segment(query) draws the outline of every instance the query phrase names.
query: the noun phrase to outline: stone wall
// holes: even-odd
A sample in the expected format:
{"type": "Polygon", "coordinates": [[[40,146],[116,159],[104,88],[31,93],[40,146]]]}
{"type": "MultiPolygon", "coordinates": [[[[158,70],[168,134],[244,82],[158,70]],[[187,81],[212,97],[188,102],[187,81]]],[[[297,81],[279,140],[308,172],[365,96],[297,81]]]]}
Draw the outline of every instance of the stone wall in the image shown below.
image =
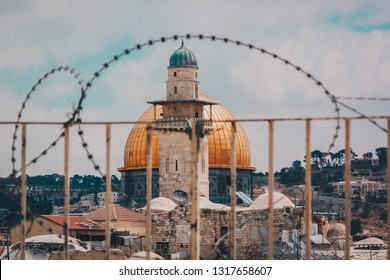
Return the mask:
{"type": "MultiPolygon", "coordinates": [[[[69,260],[105,260],[105,251],[89,251],[85,252],[73,250],[69,250],[69,260]]],[[[125,260],[127,259],[123,252],[121,250],[117,249],[111,249],[110,252],[110,259],[113,260],[125,260]]],[[[49,260],[63,260],[64,258],[63,252],[55,252],[50,255],[49,260]]]]}
{"type": "MultiPolygon", "coordinates": [[[[237,258],[245,260],[254,259],[262,259],[260,252],[261,247],[265,248],[267,244],[268,210],[245,210],[237,212],[237,223],[236,227],[237,245],[237,258]]],[[[152,233],[154,242],[169,242],[169,254],[185,251],[190,255],[190,207],[187,205],[183,206],[179,206],[169,213],[153,214],[153,228],[152,233]],[[183,230],[187,230],[187,238],[183,237],[183,230]]],[[[201,209],[200,233],[201,255],[201,259],[215,259],[218,257],[214,245],[216,241],[220,239],[229,227],[230,212],[222,210],[201,209]]],[[[281,209],[276,209],[274,216],[274,240],[280,240],[282,232],[288,226],[292,216],[287,214],[281,209]]],[[[227,237],[219,249],[229,254],[230,245],[227,237]]]]}
{"type": "Polygon", "coordinates": [[[168,68],[168,79],[166,82],[166,91],[168,100],[183,99],[193,99],[197,98],[196,94],[197,88],[199,85],[199,81],[197,78],[197,69],[193,68],[168,68]],[[176,92],[175,88],[176,86],[176,92]]]}
{"type": "Polygon", "coordinates": [[[185,251],[189,252],[189,242],[181,242],[178,238],[177,225],[189,225],[190,223],[189,207],[187,206],[183,207],[178,205],[173,211],[166,213],[157,213],[152,215],[153,225],[152,230],[153,240],[156,242],[169,242],[169,254],[185,251]]]}
{"type": "Polygon", "coordinates": [[[199,103],[181,102],[176,102],[178,103],[164,104],[163,107],[163,118],[167,120],[177,119],[190,118],[196,118],[203,119],[204,117],[204,113],[203,104],[199,103]]]}
{"type": "MultiPolygon", "coordinates": [[[[165,131],[167,132],[159,132],[159,156],[160,160],[159,171],[159,188],[160,196],[172,199],[172,193],[177,190],[181,190],[186,192],[190,196],[191,176],[191,143],[187,134],[184,132],[165,131]]],[[[209,190],[208,177],[208,147],[207,136],[201,139],[201,159],[199,163],[199,170],[198,174],[200,182],[200,187],[199,191],[201,195],[208,197],[209,190]],[[200,165],[204,162],[204,168],[200,165]]]]}

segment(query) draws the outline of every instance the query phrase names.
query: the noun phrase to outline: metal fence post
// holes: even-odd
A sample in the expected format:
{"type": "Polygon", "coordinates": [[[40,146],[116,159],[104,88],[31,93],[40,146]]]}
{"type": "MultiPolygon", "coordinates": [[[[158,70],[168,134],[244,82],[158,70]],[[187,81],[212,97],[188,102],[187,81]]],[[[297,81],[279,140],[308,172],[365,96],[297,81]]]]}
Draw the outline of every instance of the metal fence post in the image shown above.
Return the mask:
{"type": "Polygon", "coordinates": [[[311,174],[311,120],[307,119],[306,122],[306,159],[305,182],[305,193],[304,191],[305,199],[305,230],[306,228],[305,237],[305,259],[310,261],[311,255],[311,233],[312,211],[312,206],[311,208],[312,200],[311,202],[312,197],[311,174]]]}
{"type": "Polygon", "coordinates": [[[110,124],[106,124],[106,169],[105,182],[106,186],[105,203],[105,221],[106,225],[105,230],[105,257],[108,261],[110,258],[110,251],[111,239],[110,235],[111,231],[110,227],[111,213],[111,205],[115,206],[113,204],[111,201],[111,182],[110,161],[111,153],[110,149],[111,139],[111,126],[110,124]]]}
{"type": "Polygon", "coordinates": [[[390,260],[390,232],[389,234],[390,228],[390,118],[388,118],[387,121],[387,172],[386,170],[387,176],[387,260],[390,260]]]}
{"type": "Polygon", "coordinates": [[[274,221],[274,205],[273,201],[274,183],[274,166],[273,168],[274,162],[274,121],[269,121],[269,126],[268,157],[268,203],[269,207],[268,228],[268,252],[267,259],[271,260],[274,259],[274,231],[273,227],[274,221]]]}
{"type": "Polygon", "coordinates": [[[192,120],[191,143],[191,260],[200,260],[200,223],[199,200],[199,194],[198,190],[199,188],[199,172],[200,138],[200,133],[196,130],[198,130],[198,122],[194,119],[192,120]]]}
{"type": "Polygon", "coordinates": [[[237,163],[236,156],[236,122],[233,121],[231,124],[231,153],[230,158],[231,168],[230,173],[231,171],[231,177],[230,200],[231,209],[230,220],[230,234],[231,255],[231,259],[235,260],[237,259],[237,255],[236,224],[236,183],[237,175],[236,177],[237,172],[236,167],[237,163]]]}
{"type": "Polygon", "coordinates": [[[69,242],[69,219],[70,197],[70,189],[69,166],[69,125],[66,124],[64,128],[64,139],[65,143],[64,156],[64,259],[67,260],[69,259],[69,250],[68,246],[69,242]]]}
{"type": "Polygon", "coordinates": [[[351,242],[350,238],[351,234],[351,191],[350,182],[351,160],[350,134],[350,119],[346,119],[345,122],[345,172],[344,176],[345,180],[345,236],[346,240],[345,247],[345,258],[346,260],[350,259],[350,252],[351,242]]]}
{"type": "Polygon", "coordinates": [[[21,216],[22,214],[21,228],[20,255],[20,259],[23,260],[25,259],[25,246],[26,230],[27,216],[26,218],[27,212],[27,200],[26,195],[27,197],[26,166],[26,124],[22,124],[22,138],[21,171],[21,216]]]}
{"type": "Polygon", "coordinates": [[[152,247],[151,241],[152,229],[151,208],[152,190],[152,129],[149,125],[147,128],[146,157],[146,165],[147,169],[146,180],[146,217],[147,215],[146,222],[146,260],[150,260],[151,251],[152,247]]]}

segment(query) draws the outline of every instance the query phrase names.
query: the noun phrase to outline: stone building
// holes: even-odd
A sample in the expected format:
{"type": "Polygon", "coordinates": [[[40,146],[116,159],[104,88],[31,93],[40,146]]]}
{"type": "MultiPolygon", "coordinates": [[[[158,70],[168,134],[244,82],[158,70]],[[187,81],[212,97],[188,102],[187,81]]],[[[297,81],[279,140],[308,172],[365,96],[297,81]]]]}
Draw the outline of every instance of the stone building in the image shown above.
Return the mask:
{"type": "MultiPolygon", "coordinates": [[[[384,183],[373,181],[368,180],[364,178],[356,178],[356,180],[351,180],[350,183],[351,196],[354,197],[367,195],[368,193],[377,194],[381,192],[384,193],[387,191],[387,187],[385,183],[384,183]]],[[[345,188],[346,182],[342,181],[340,182],[331,183],[337,193],[340,194],[345,193],[345,188]]]]}
{"type": "MultiPolygon", "coordinates": [[[[347,239],[346,234],[346,229],[344,224],[339,223],[335,223],[330,227],[328,232],[327,233],[327,238],[332,244],[338,248],[343,249],[345,249],[346,239],[347,239]]],[[[349,237],[352,242],[352,238],[350,235],[349,237]]]]}
{"type": "MultiPolygon", "coordinates": [[[[131,234],[144,235],[146,226],[146,218],[145,216],[134,211],[128,209],[116,204],[110,204],[110,224],[111,228],[115,231],[129,232],[131,234]]],[[[83,218],[100,223],[105,223],[106,217],[106,212],[105,208],[101,208],[89,213],[83,215],[83,218]]]]}
{"type": "MultiPolygon", "coordinates": [[[[153,171],[152,178],[153,198],[161,196],[169,197],[172,192],[178,189],[182,189],[189,193],[190,151],[190,141],[186,130],[188,121],[192,119],[209,120],[213,121],[211,126],[207,127],[208,131],[207,136],[202,139],[201,156],[202,171],[201,176],[201,193],[214,202],[229,204],[231,132],[231,123],[217,122],[236,119],[225,107],[212,98],[205,95],[199,90],[198,65],[195,55],[183,45],[171,55],[168,68],[168,78],[166,82],[166,96],[160,100],[149,102],[153,105],[147,109],[138,120],[140,123],[135,125],[130,132],[126,144],[124,154],[124,166],[118,169],[121,173],[123,190],[130,205],[135,207],[144,205],[146,200],[146,126],[144,122],[156,120],[160,122],[161,129],[152,133],[152,165],[153,171]]],[[[251,165],[250,146],[246,135],[241,125],[237,124],[237,189],[251,198],[252,188],[252,173],[255,169],[251,165]]]]}
{"type": "MultiPolygon", "coordinates": [[[[105,229],[104,225],[87,218],[80,216],[69,216],[69,233],[70,237],[79,239],[84,240],[100,240],[104,239],[105,229]]],[[[33,220],[27,222],[26,228],[29,229],[26,235],[27,238],[32,237],[43,235],[54,234],[61,235],[64,231],[64,216],[60,215],[40,215],[33,220]]],[[[21,237],[21,232],[20,223],[10,229],[10,243],[13,244],[20,241],[21,237]]]]}
{"type": "MultiPolygon", "coordinates": [[[[171,55],[168,68],[168,78],[166,82],[166,97],[160,100],[149,102],[152,106],[139,118],[139,123],[132,128],[126,143],[124,155],[124,167],[119,168],[122,178],[122,187],[131,206],[144,206],[146,198],[146,122],[153,121],[155,126],[152,136],[152,183],[153,197],[151,205],[153,219],[152,237],[155,251],[166,258],[170,258],[176,255],[190,256],[190,227],[191,207],[188,201],[177,201],[173,195],[175,191],[185,192],[187,199],[191,192],[191,142],[189,136],[189,122],[203,120],[204,135],[199,144],[200,158],[198,167],[200,216],[200,254],[202,259],[230,258],[230,246],[227,236],[229,231],[230,209],[230,183],[231,123],[227,121],[236,119],[229,111],[215,100],[201,93],[199,89],[198,66],[195,55],[182,44],[181,47],[171,55]]],[[[246,199],[246,207],[240,205],[236,209],[236,227],[237,245],[236,250],[238,259],[264,259],[268,242],[268,203],[267,194],[260,195],[256,200],[252,202],[252,172],[249,142],[243,129],[238,123],[236,127],[237,189],[237,201],[246,199]]],[[[277,241],[281,239],[282,230],[294,224],[292,213],[293,203],[285,196],[279,193],[274,193],[274,235],[272,239],[277,241]]],[[[145,212],[145,207],[139,210],[145,212]]]]}
{"type": "MultiPolygon", "coordinates": [[[[153,229],[152,229],[155,251],[166,257],[181,252],[185,252],[188,257],[190,254],[190,204],[172,206],[169,201],[160,201],[154,204],[154,200],[160,200],[157,198],[152,200],[151,206],[152,210],[153,229]]],[[[267,235],[268,227],[268,205],[262,203],[268,195],[264,194],[255,200],[251,207],[238,207],[236,214],[237,219],[236,232],[237,242],[237,259],[264,259],[267,251],[268,239],[267,235]]],[[[201,239],[200,246],[200,256],[204,259],[216,259],[220,257],[217,252],[228,257],[230,253],[230,245],[229,240],[226,234],[229,230],[229,222],[231,213],[230,207],[222,204],[213,203],[206,198],[201,197],[199,203],[200,211],[200,233],[201,239]]],[[[292,215],[286,212],[287,208],[294,204],[282,194],[276,195],[282,199],[275,204],[274,217],[274,233],[273,240],[277,241],[281,240],[282,231],[287,228],[294,228],[294,219],[292,215]]]]}

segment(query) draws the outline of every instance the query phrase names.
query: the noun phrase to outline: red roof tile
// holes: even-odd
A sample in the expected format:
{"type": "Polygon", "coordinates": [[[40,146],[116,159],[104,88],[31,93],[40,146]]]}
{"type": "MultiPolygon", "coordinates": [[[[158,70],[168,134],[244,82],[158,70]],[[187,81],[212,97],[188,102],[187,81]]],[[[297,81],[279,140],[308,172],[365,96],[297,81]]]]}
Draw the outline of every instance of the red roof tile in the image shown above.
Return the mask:
{"type": "MultiPolygon", "coordinates": [[[[69,229],[73,230],[80,229],[96,230],[100,230],[104,229],[104,225],[95,222],[91,220],[85,218],[81,216],[69,216],[69,229]]],[[[55,223],[63,226],[64,222],[64,216],[56,215],[42,215],[40,216],[51,221],[55,223]]]]}
{"type": "MultiPolygon", "coordinates": [[[[111,220],[118,220],[139,221],[146,221],[146,216],[143,215],[136,212],[115,204],[111,204],[111,220]]],[[[105,220],[105,208],[101,208],[93,212],[86,214],[83,216],[84,218],[96,221],[101,221],[105,220]]]]}

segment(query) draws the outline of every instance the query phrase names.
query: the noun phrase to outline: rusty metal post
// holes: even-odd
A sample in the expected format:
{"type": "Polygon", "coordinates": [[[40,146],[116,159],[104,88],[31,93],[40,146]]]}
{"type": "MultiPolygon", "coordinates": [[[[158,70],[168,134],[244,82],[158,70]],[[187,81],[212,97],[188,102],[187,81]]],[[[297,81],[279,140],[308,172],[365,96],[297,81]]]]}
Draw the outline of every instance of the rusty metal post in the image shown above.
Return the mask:
{"type": "Polygon", "coordinates": [[[387,121],[387,172],[386,170],[387,176],[387,260],[390,260],[390,197],[389,199],[390,193],[390,118],[388,118],[387,121]]]}
{"type": "Polygon", "coordinates": [[[109,260],[110,258],[111,237],[110,236],[111,231],[110,227],[111,213],[111,205],[113,205],[112,201],[111,200],[111,181],[110,162],[111,152],[110,148],[111,140],[111,126],[110,124],[106,124],[106,169],[105,182],[106,186],[105,201],[105,221],[106,225],[105,230],[105,256],[106,260],[109,260]]]}
{"type": "Polygon", "coordinates": [[[230,235],[231,258],[233,260],[237,260],[237,253],[236,242],[237,244],[236,235],[236,185],[237,173],[236,144],[236,122],[233,121],[231,124],[232,127],[231,132],[231,153],[230,157],[231,171],[230,169],[231,175],[230,200],[231,209],[230,220],[230,232],[229,237],[230,235]]]}
{"type": "Polygon", "coordinates": [[[271,260],[274,259],[274,250],[273,246],[274,240],[274,231],[273,227],[274,221],[274,205],[273,201],[274,183],[274,172],[273,168],[274,162],[274,121],[269,121],[269,126],[268,157],[268,203],[269,207],[268,228],[268,250],[267,259],[271,260]]]}
{"type": "Polygon", "coordinates": [[[64,139],[65,143],[64,156],[64,259],[67,260],[69,259],[69,250],[68,246],[69,242],[69,219],[70,197],[70,189],[69,166],[69,125],[65,125],[64,130],[64,139]]]}
{"type": "Polygon", "coordinates": [[[350,237],[351,229],[351,191],[350,182],[351,160],[350,134],[350,119],[346,119],[345,122],[345,172],[344,176],[345,184],[345,230],[346,228],[345,235],[346,240],[345,247],[345,258],[346,260],[350,259],[350,253],[351,241],[350,237]]]}
{"type": "Polygon", "coordinates": [[[21,227],[20,256],[20,260],[25,260],[25,240],[26,236],[27,210],[27,200],[26,195],[27,197],[26,172],[26,124],[22,124],[22,134],[21,167],[21,212],[22,218],[21,223],[21,227]]]}
{"type": "Polygon", "coordinates": [[[196,130],[198,130],[198,122],[194,119],[192,120],[191,143],[191,260],[200,260],[200,223],[199,200],[199,191],[198,193],[199,185],[199,173],[200,145],[200,133],[196,130]]]}
{"type": "Polygon", "coordinates": [[[146,217],[147,215],[146,224],[146,260],[150,260],[152,245],[151,239],[152,233],[152,227],[151,210],[152,188],[152,129],[149,125],[147,128],[146,157],[146,165],[147,169],[146,178],[146,217]]]}
{"type": "Polygon", "coordinates": [[[306,159],[305,182],[305,212],[305,259],[310,261],[311,255],[311,240],[310,238],[311,234],[312,212],[312,200],[311,202],[312,197],[311,174],[311,120],[307,119],[306,122],[306,159]]]}

